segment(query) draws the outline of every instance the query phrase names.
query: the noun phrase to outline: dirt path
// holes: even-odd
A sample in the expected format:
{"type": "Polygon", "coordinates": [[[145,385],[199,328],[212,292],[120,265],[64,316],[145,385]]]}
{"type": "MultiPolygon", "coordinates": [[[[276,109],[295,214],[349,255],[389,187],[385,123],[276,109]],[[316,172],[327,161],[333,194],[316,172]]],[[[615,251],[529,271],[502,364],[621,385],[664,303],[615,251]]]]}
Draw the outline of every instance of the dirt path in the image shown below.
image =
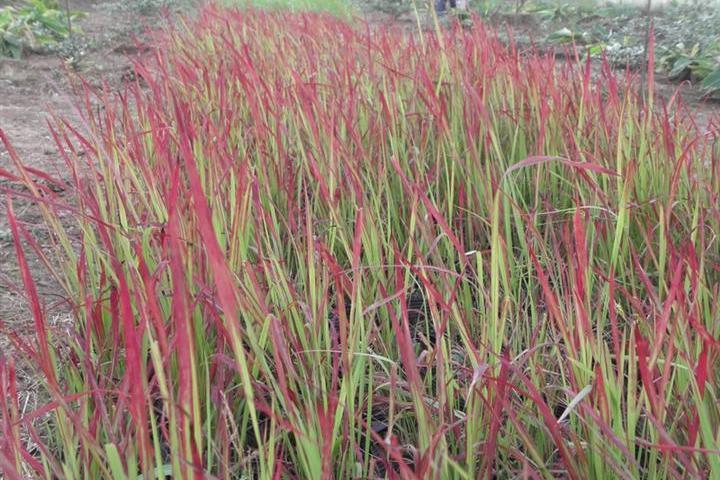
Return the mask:
{"type": "MultiPolygon", "coordinates": [[[[148,25],[157,24],[161,17],[160,11],[140,11],[136,2],[148,0],[70,0],[70,9],[88,13],[86,17],[78,21],[76,27],[82,28],[82,36],[77,36],[75,52],[83,52],[73,69],[58,55],[29,55],[19,60],[0,57],[0,125],[23,161],[29,166],[52,172],[57,178],[68,179],[68,174],[63,167],[47,124],[53,113],[77,125],[82,126],[77,107],[78,99],[75,94],[81,76],[94,86],[100,86],[105,82],[112,88],[119,87],[130,70],[130,56],[136,53],[134,37],[140,38],[148,25]]],[[[33,321],[24,296],[14,287],[20,285],[20,275],[17,265],[15,250],[6,214],[6,198],[3,187],[9,187],[8,181],[0,180],[0,356],[11,354],[12,346],[8,335],[13,334],[23,337],[33,334],[33,321]]],[[[50,322],[56,325],[69,318],[68,311],[57,286],[34,255],[28,253],[28,259],[50,322]]],[[[37,207],[19,198],[14,198],[13,203],[16,214],[22,223],[38,240],[41,246],[46,246],[48,238],[37,207]]],[[[19,365],[18,378],[25,408],[32,409],[37,400],[29,365],[19,365]]],[[[0,168],[14,171],[7,151],[0,145],[0,168]]]]}

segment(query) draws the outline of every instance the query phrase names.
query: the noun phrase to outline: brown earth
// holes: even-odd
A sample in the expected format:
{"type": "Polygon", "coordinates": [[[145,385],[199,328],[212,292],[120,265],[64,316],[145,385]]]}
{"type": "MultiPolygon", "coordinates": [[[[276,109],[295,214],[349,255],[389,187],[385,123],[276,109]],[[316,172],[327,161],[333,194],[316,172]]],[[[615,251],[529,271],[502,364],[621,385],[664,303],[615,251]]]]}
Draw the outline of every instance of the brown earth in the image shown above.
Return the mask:
{"type": "MultiPolygon", "coordinates": [[[[60,54],[27,54],[17,60],[0,56],[0,126],[24,163],[29,166],[50,172],[55,178],[69,180],[69,173],[64,167],[48,126],[54,115],[67,120],[82,130],[83,121],[79,112],[81,78],[94,88],[120,89],[131,68],[131,56],[136,53],[136,39],[142,39],[148,25],[158,25],[166,12],[140,13],[130,1],[84,0],[69,0],[71,10],[86,12],[87,16],[77,21],[74,28],[80,28],[83,34],[74,36],[78,45],[74,52],[83,51],[73,66],[60,54]]],[[[10,336],[29,339],[34,330],[32,316],[22,287],[15,249],[6,212],[8,190],[16,189],[7,181],[0,178],[0,356],[11,354],[13,347],[10,336]]],[[[62,292],[47,270],[26,245],[26,253],[48,320],[57,328],[70,318],[68,306],[63,300],[62,292]]],[[[49,240],[38,207],[16,194],[12,198],[15,213],[23,227],[36,238],[41,247],[48,248],[49,240]]],[[[32,411],[37,401],[30,365],[17,365],[22,408],[32,411]]],[[[6,148],[0,144],[0,168],[16,172],[6,148]]],[[[0,7],[8,3],[0,0],[0,7]]]]}

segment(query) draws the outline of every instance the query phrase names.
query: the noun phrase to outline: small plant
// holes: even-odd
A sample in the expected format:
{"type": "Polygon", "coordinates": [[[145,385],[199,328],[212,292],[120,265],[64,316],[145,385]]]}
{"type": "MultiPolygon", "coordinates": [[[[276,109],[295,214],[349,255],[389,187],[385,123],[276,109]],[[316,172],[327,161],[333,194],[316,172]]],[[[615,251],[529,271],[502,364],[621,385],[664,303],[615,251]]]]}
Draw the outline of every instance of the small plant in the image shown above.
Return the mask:
{"type": "Polygon", "coordinates": [[[9,56],[19,58],[25,50],[41,53],[46,52],[56,46],[59,41],[68,37],[71,33],[70,26],[72,21],[83,15],[78,12],[68,12],[64,9],[54,0],[25,0],[25,4],[19,7],[7,6],[0,9],[0,55],[9,56]]]}
{"type": "Polygon", "coordinates": [[[720,90],[720,42],[701,47],[700,43],[696,43],[691,48],[687,48],[681,43],[669,48],[665,48],[660,59],[660,65],[668,74],[671,79],[677,81],[692,80],[700,83],[701,87],[711,95],[720,90]]]}
{"type": "Polygon", "coordinates": [[[671,79],[679,81],[688,80],[702,80],[720,68],[720,44],[709,45],[704,48],[699,43],[695,43],[692,47],[688,48],[682,42],[672,47],[664,48],[659,60],[661,65],[668,73],[671,79]]]}
{"type": "Polygon", "coordinates": [[[713,96],[720,92],[720,65],[718,68],[707,76],[702,82],[702,86],[713,96]]]}

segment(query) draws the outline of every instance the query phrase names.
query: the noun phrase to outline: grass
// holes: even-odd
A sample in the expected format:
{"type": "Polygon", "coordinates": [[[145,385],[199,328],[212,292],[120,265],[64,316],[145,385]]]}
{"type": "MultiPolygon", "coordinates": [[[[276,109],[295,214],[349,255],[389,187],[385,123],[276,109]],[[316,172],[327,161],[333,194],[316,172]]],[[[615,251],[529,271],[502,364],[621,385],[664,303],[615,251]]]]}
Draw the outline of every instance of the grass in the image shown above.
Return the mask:
{"type": "Polygon", "coordinates": [[[351,0],[224,0],[220,3],[230,7],[236,7],[239,5],[252,8],[287,11],[294,12],[308,12],[327,13],[346,20],[350,20],[358,13],[357,5],[351,0]]]}
{"type": "Polygon", "coordinates": [[[720,154],[716,133],[699,131],[676,98],[669,106],[636,95],[632,73],[617,79],[606,64],[596,80],[587,65],[577,67],[543,56],[521,55],[479,24],[412,36],[385,29],[355,28],[329,15],[206,8],[193,20],[159,37],[152,57],[137,62],[137,82],[121,95],[87,95],[87,132],[59,120],[51,125],[73,183],[68,194],[58,196],[61,179],[24,167],[5,135],[0,136],[16,167],[0,175],[26,188],[7,195],[7,212],[37,333],[32,339],[14,337],[20,355],[0,360],[0,469],[8,479],[35,476],[65,478],[450,478],[714,478],[720,475],[718,384],[720,265],[720,154]],[[68,332],[49,328],[26,258],[31,253],[43,259],[73,305],[74,329],[68,332]],[[23,412],[17,400],[14,364],[24,358],[35,362],[49,401],[35,412],[23,412]],[[41,251],[11,207],[20,197],[34,200],[41,208],[56,249],[41,251]],[[49,414],[51,429],[39,432],[35,420],[49,414]],[[69,211],[75,225],[63,226],[69,211]]]}

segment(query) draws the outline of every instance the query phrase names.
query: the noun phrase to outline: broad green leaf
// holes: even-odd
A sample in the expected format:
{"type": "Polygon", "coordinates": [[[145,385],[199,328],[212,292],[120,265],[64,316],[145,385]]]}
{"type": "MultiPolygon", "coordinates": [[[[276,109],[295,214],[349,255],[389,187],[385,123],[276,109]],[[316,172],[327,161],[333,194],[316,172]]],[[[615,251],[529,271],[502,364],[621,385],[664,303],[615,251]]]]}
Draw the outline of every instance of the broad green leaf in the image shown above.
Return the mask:
{"type": "Polygon", "coordinates": [[[702,87],[706,89],[711,91],[720,90],[720,67],[706,77],[705,78],[702,83],[702,87]]]}
{"type": "Polygon", "coordinates": [[[694,60],[686,57],[682,57],[675,62],[669,74],[670,78],[675,79],[680,77],[684,75],[691,66],[694,60]]]}

